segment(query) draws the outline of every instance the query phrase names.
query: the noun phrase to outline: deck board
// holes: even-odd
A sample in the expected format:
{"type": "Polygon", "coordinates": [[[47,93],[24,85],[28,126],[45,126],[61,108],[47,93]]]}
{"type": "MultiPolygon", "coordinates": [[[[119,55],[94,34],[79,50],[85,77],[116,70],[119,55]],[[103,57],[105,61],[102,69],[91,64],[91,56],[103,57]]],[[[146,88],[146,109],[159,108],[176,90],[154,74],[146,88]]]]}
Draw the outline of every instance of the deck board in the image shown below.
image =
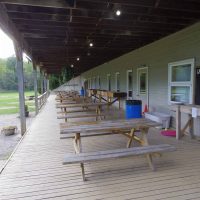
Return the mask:
{"type": "MultiPolygon", "coordinates": [[[[65,153],[74,153],[72,139],[60,140],[59,127],[60,120],[56,119],[55,96],[51,94],[47,103],[33,123],[29,131],[3,172],[0,176],[0,200],[21,199],[34,200],[45,199],[66,200],[81,199],[85,200],[102,199],[113,199],[117,200],[128,199],[153,200],[160,199],[200,199],[200,157],[199,159],[200,146],[198,141],[192,141],[186,138],[178,142],[173,138],[162,137],[154,128],[150,129],[149,139],[151,144],[167,143],[176,146],[177,152],[163,154],[162,158],[154,158],[157,170],[155,173],[151,171],[144,156],[126,158],[109,161],[101,161],[93,163],[86,163],[85,168],[88,181],[84,182],[82,180],[79,164],[67,165],[62,165],[65,153]]],[[[122,148],[126,146],[127,139],[120,135],[106,135],[108,136],[84,138],[82,140],[84,152],[122,148]]]]}

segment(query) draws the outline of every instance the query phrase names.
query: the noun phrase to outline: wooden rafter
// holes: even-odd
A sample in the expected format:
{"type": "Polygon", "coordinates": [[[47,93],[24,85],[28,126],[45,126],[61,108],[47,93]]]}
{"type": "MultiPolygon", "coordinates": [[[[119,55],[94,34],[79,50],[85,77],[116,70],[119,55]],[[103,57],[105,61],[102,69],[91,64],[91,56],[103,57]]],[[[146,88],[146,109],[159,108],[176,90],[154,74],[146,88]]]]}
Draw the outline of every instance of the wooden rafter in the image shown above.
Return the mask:
{"type": "Polygon", "coordinates": [[[22,42],[25,49],[31,49],[34,61],[43,63],[43,67],[48,73],[58,72],[64,66],[68,67],[72,63],[76,64],[74,70],[78,69],[78,74],[105,62],[164,37],[176,32],[196,22],[200,19],[200,2],[197,0],[176,0],[172,1],[158,0],[109,0],[109,4],[107,0],[62,0],[2,0],[0,4],[7,16],[7,19],[2,19],[1,21],[9,20],[15,28],[17,35],[11,30],[6,30],[14,36],[16,40],[22,42]],[[122,15],[118,17],[115,14],[115,10],[119,6],[122,11],[122,15]],[[90,42],[95,43],[92,48],[88,47],[90,42]],[[77,56],[81,57],[80,61],[76,62],[77,56]]]}

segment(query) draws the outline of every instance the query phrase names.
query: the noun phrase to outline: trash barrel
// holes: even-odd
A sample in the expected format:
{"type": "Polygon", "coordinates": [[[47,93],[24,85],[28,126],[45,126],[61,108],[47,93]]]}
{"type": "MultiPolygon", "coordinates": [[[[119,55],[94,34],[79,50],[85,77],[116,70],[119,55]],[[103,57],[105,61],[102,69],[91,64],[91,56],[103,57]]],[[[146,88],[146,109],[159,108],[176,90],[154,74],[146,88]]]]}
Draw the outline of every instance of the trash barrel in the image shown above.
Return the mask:
{"type": "Polygon", "coordinates": [[[85,94],[85,93],[84,89],[81,89],[80,92],[80,96],[84,96],[85,94]]]}
{"type": "Polygon", "coordinates": [[[140,100],[126,100],[126,119],[137,118],[142,118],[142,101],[140,100]]]}

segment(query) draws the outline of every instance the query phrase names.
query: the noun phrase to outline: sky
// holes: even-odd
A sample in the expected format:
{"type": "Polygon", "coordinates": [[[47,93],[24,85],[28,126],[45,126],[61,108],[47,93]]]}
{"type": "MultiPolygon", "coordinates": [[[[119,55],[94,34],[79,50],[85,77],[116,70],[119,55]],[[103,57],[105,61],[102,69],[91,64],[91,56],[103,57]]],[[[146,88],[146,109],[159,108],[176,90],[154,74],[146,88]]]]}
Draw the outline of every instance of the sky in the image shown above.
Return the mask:
{"type": "MultiPolygon", "coordinates": [[[[11,56],[15,56],[14,46],[12,41],[0,28],[0,58],[7,58],[11,56]]],[[[23,54],[23,58],[26,63],[28,61],[27,58],[26,54],[23,54]]]]}
{"type": "Polygon", "coordinates": [[[9,57],[13,55],[15,55],[13,43],[11,39],[0,29],[0,58],[5,58],[9,57]]]}

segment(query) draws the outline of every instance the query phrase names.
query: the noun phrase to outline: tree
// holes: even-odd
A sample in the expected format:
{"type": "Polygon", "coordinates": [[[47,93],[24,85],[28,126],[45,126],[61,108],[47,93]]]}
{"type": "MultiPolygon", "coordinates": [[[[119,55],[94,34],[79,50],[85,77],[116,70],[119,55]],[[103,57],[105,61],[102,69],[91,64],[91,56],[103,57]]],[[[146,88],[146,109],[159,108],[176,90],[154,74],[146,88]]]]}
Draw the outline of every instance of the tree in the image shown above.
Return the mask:
{"type": "MultiPolygon", "coordinates": [[[[17,90],[18,86],[16,68],[16,57],[13,57],[13,56],[6,59],[0,59],[0,90],[17,90]]],[[[32,68],[32,64],[25,62],[24,63],[24,71],[25,89],[28,90],[33,90],[33,77],[32,68]]]]}
{"type": "Polygon", "coordinates": [[[71,79],[72,79],[74,73],[72,68],[70,67],[65,68],[67,67],[63,68],[60,74],[61,75],[51,75],[49,81],[50,79],[50,89],[54,89],[65,83],[71,79]]]}

